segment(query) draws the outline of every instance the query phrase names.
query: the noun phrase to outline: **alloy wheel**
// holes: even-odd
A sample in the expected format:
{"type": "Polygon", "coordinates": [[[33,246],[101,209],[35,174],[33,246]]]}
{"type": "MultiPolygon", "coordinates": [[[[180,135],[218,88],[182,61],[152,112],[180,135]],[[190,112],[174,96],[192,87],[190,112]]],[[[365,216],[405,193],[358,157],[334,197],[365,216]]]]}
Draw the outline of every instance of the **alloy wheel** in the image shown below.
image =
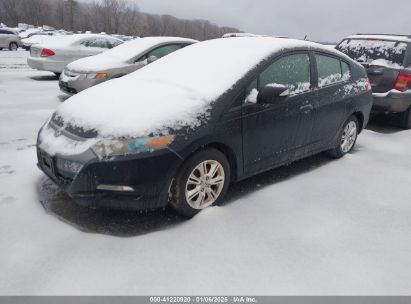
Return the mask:
{"type": "Polygon", "coordinates": [[[346,126],[344,129],[341,140],[341,149],[343,153],[348,153],[352,148],[356,140],[357,136],[357,125],[354,121],[350,121],[346,126]]]}
{"type": "Polygon", "coordinates": [[[218,199],[224,187],[225,179],[225,174],[223,166],[218,161],[212,160],[206,160],[197,165],[190,174],[187,181],[185,189],[185,195],[187,203],[194,209],[200,210],[210,206],[218,199]]]}

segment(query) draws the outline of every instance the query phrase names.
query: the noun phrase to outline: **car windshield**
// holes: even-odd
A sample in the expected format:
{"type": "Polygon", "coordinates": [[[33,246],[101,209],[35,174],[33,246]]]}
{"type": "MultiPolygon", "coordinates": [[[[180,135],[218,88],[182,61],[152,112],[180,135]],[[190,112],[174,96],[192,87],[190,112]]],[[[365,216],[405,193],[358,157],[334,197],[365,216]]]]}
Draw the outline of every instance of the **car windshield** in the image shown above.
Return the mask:
{"type": "Polygon", "coordinates": [[[359,62],[369,64],[376,60],[380,61],[382,60],[392,64],[402,66],[403,64],[407,45],[405,42],[384,40],[368,39],[346,39],[341,42],[336,48],[350,57],[359,62]]]}

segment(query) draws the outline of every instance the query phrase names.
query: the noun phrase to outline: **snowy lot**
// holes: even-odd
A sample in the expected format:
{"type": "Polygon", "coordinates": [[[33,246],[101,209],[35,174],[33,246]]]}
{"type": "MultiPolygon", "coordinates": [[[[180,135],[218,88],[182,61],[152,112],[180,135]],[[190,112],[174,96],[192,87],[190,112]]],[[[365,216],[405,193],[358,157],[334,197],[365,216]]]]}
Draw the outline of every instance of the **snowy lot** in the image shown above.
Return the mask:
{"type": "Polygon", "coordinates": [[[271,295],[300,294],[411,295],[411,131],[403,131],[388,125],[374,124],[360,136],[355,153],[336,161],[321,155],[261,175],[233,186],[224,206],[208,209],[189,221],[184,221],[169,210],[144,213],[92,210],[79,207],[56,188],[36,167],[35,141],[38,129],[55,108],[67,98],[58,88],[57,79],[50,73],[30,70],[25,64],[26,52],[1,51],[0,56],[0,295],[32,294],[41,295],[64,294],[105,295],[128,294],[238,294],[271,295]]]}

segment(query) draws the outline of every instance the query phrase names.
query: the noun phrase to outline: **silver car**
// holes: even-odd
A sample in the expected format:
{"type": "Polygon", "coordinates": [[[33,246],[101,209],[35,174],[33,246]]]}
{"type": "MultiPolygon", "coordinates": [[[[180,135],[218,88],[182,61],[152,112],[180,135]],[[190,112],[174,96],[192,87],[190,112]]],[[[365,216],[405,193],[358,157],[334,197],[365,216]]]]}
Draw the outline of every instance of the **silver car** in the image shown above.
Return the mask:
{"type": "Polygon", "coordinates": [[[96,55],[123,43],[122,40],[107,35],[95,34],[76,34],[53,40],[46,43],[33,45],[30,50],[30,56],[27,60],[29,66],[34,69],[48,71],[55,73],[56,75],[60,75],[67,64],[84,57],[96,55]]]}
{"type": "Polygon", "coordinates": [[[60,77],[59,86],[62,91],[70,94],[74,94],[95,85],[110,79],[118,78],[135,71],[156,60],[171,53],[199,41],[190,39],[175,37],[147,37],[145,38],[139,38],[125,43],[108,51],[95,56],[84,58],[70,63],[64,70],[60,77]]]}
{"type": "Polygon", "coordinates": [[[20,39],[18,35],[18,33],[11,29],[5,28],[0,28],[0,51],[4,48],[8,48],[10,50],[17,50],[20,43],[20,39]]]}

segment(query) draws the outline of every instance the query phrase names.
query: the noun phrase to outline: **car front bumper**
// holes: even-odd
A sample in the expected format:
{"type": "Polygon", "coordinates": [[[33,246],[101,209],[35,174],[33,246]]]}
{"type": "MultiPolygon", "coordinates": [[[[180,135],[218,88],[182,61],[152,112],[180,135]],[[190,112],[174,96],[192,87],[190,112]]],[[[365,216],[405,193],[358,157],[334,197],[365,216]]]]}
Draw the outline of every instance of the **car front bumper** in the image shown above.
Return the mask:
{"type": "Polygon", "coordinates": [[[79,79],[79,76],[72,77],[66,76],[63,71],[61,75],[59,80],[59,84],[60,90],[66,93],[71,94],[75,94],[86,89],[103,82],[107,80],[108,79],[79,79]]]}
{"type": "Polygon", "coordinates": [[[38,143],[37,147],[38,167],[77,203],[82,206],[129,210],[143,210],[163,208],[167,205],[171,183],[181,163],[181,159],[174,153],[166,149],[161,151],[139,155],[118,157],[107,160],[100,160],[90,149],[79,155],[69,156],[56,155],[51,157],[38,143]]]}
{"type": "Polygon", "coordinates": [[[373,93],[373,109],[372,107],[373,112],[382,113],[400,113],[406,111],[411,105],[411,90],[406,91],[402,92],[396,90],[392,90],[386,93],[373,93]]]}

